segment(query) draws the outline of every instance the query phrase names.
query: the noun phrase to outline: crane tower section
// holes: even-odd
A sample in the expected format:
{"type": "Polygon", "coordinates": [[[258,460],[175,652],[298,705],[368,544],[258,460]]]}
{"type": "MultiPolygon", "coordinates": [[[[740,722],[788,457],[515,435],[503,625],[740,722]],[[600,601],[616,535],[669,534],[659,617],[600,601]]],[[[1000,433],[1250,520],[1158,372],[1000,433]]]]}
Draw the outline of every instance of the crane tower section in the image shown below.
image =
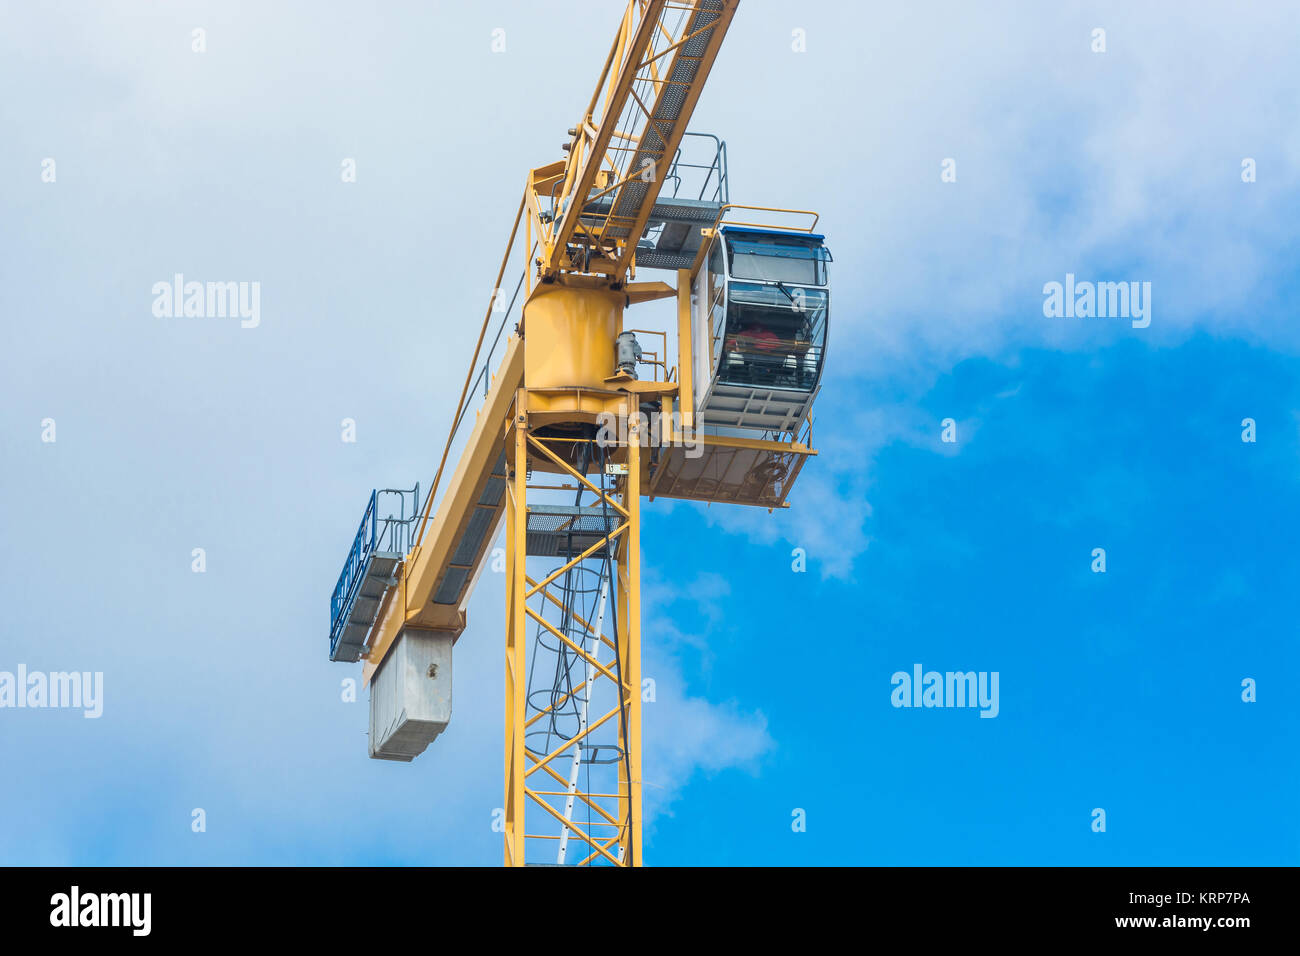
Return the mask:
{"type": "Polygon", "coordinates": [[[823,380],[830,310],[829,254],[813,213],[732,203],[723,140],[686,129],[739,0],[629,0],[589,106],[568,133],[564,159],[530,170],[497,276],[499,290],[509,269],[520,278],[504,315],[489,302],[438,470],[428,491],[373,491],[331,600],[330,659],[361,664],[371,692],[370,756],[414,760],[452,721],[452,648],[468,632],[468,598],[488,565],[505,574],[505,659],[504,860],[508,864],[630,865],[642,863],[641,503],[659,496],[783,509],[811,448],[812,407],[823,380]],[[672,303],[670,332],[645,333],[627,320],[631,309],[656,299],[672,303]]]}

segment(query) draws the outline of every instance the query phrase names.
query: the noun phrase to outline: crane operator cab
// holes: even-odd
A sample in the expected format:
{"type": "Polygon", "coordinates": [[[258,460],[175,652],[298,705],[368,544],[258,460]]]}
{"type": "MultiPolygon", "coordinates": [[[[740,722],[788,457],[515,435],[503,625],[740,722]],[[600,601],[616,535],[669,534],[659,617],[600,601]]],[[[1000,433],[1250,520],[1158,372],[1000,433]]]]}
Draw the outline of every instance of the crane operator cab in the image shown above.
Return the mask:
{"type": "Polygon", "coordinates": [[[832,260],[821,235],[805,232],[725,226],[717,231],[696,278],[692,298],[695,374],[698,389],[697,422],[705,427],[755,429],[775,433],[796,433],[806,417],[819,386],[825,351],[829,305],[828,263],[832,260]]]}

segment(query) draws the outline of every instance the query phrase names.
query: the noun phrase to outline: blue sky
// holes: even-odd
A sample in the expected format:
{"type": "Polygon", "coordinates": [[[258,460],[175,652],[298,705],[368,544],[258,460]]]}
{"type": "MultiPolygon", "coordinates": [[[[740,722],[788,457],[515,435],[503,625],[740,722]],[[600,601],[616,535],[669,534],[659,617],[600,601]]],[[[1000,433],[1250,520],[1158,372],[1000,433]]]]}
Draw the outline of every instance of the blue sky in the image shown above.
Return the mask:
{"type": "MultiPolygon", "coordinates": [[[[1299,15],[1286,4],[1182,4],[1178,21],[1130,4],[911,4],[906,10],[745,0],[695,117],[727,138],[736,201],[818,208],[835,258],[829,363],[814,433],[820,454],[781,515],[656,502],[646,507],[645,670],[659,685],[645,726],[651,863],[1296,864],[1300,853],[1294,541],[1300,536],[1300,341],[1295,320],[1300,88],[1292,48],[1299,15]],[[1153,324],[1043,317],[1041,288],[1066,276],[1152,282],[1153,324]],[[892,708],[890,675],[919,663],[927,669],[1000,672],[1000,711],[892,708]],[[1095,547],[1107,549],[1107,573],[1089,571],[1095,547]],[[1242,158],[1257,160],[1257,182],[1241,182],[1242,158]],[[807,572],[791,572],[791,549],[807,551],[807,572]],[[1107,832],[1090,830],[1093,808],[1106,808],[1107,832]],[[1245,677],[1257,681],[1258,701],[1240,700],[1245,677]],[[1108,51],[1089,50],[1100,25],[1108,51]]],[[[0,280],[6,343],[0,354],[1,669],[104,671],[105,714],[0,709],[0,860],[9,863],[497,863],[501,844],[490,817],[501,801],[501,579],[485,575],[457,651],[453,727],[411,766],[367,760],[365,704],[343,704],[338,683],[355,671],[326,661],[328,598],[369,488],[430,480],[526,168],[551,160],[588,95],[617,19],[605,5],[500,3],[332,7],[328,4],[201,3],[9,6],[1,15],[0,280]],[[156,319],[150,287],[174,275],[262,282],[261,325],[156,319]],[[357,183],[339,182],[343,158],[357,158],[357,183]],[[339,442],[342,418],[357,420],[358,442],[339,442]],[[190,51],[193,27],[208,29],[207,53],[190,51]],[[190,832],[192,808],[206,809],[208,832],[190,832]],[[207,550],[207,572],[190,572],[192,548],[207,550]],[[40,441],[43,418],[57,420],[57,443],[40,441]],[[495,27],[506,29],[506,53],[489,51],[495,27]],[[44,158],[57,160],[57,182],[40,181],[44,158]]]]}
{"type": "MultiPolygon", "coordinates": [[[[730,608],[763,600],[763,610],[721,623],[696,681],[705,696],[730,687],[767,687],[761,709],[777,746],[756,776],[696,782],[674,807],[673,822],[693,831],[698,842],[673,853],[676,862],[806,862],[838,859],[889,864],[1294,864],[1298,833],[1289,818],[1296,791],[1293,617],[1286,598],[1298,567],[1291,543],[1300,515],[1295,495],[1297,362],[1243,346],[1199,337],[1175,349],[1155,353],[1131,341],[1100,350],[1088,361],[1041,350],[1025,351],[1014,368],[984,360],[965,361],[916,402],[934,418],[979,415],[978,435],[955,455],[894,443],[878,456],[872,473],[872,541],[845,580],[790,574],[786,545],[740,550],[727,535],[709,546],[674,545],[666,521],[646,545],[660,564],[681,563],[704,574],[727,554],[730,608]],[[1000,671],[1001,711],[995,720],[978,719],[974,710],[895,710],[888,701],[888,675],[918,663],[937,669],[1000,671]],[[711,838],[722,792],[752,841],[736,847],[711,838]],[[1285,433],[1252,445],[1240,442],[1240,407],[1253,408],[1285,433]],[[787,805],[808,809],[809,832],[793,835],[780,817],[787,805]],[[1274,687],[1251,706],[1240,702],[1241,677],[1274,687]],[[1087,815],[1097,806],[1108,809],[1107,833],[1091,833],[1087,815]],[[1092,548],[1107,549],[1107,573],[1090,572],[1092,548]]],[[[823,419],[870,400],[876,389],[864,386],[822,408],[823,419]]]]}

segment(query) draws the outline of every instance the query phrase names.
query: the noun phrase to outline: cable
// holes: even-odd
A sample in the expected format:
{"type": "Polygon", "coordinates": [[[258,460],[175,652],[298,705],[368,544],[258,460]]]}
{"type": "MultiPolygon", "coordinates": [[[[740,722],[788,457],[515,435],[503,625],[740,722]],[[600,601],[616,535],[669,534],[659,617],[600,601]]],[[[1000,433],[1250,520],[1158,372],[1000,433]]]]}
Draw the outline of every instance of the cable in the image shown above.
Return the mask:
{"type": "MultiPolygon", "coordinates": [[[[459,423],[470,387],[471,379],[489,322],[493,306],[490,302],[482,324],[453,421],[459,423]]],[[[429,518],[429,511],[449,454],[455,429],[449,435],[443,451],[439,466],[431,485],[416,539],[417,546],[421,543],[429,518]]],[[[518,231],[518,227],[524,215],[527,202],[527,192],[521,199],[497,276],[495,288],[499,289],[518,231]]]]}
{"type": "MultiPolygon", "coordinates": [[[[469,386],[466,392],[476,390],[479,380],[484,380],[486,389],[486,379],[489,369],[490,361],[508,321],[528,271],[527,262],[522,270],[513,295],[501,320],[487,358],[479,373],[469,386]]],[[[469,406],[463,402],[462,396],[462,402],[445,447],[449,450],[455,439],[469,406]]],[[[443,468],[440,466],[439,471],[420,510],[426,514],[443,468]]],[[[537,245],[535,242],[529,253],[529,263],[536,250],[537,245]]],[[[448,452],[444,451],[444,462],[448,452]]],[[[476,347],[475,360],[479,351],[476,347]]]]}

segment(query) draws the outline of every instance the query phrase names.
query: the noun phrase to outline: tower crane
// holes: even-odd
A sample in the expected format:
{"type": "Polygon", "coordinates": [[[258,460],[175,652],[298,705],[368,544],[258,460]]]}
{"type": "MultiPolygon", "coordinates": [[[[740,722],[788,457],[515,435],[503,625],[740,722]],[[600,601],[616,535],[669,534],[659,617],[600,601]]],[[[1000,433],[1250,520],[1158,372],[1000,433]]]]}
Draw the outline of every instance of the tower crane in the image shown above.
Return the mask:
{"type": "Polygon", "coordinates": [[[487,564],[505,559],[505,646],[504,863],[636,866],[642,863],[641,506],[659,497],[782,509],[812,449],[811,410],[821,382],[829,312],[828,252],[813,212],[731,203],[724,142],[686,129],[740,0],[628,0],[591,101],[568,133],[564,158],[530,170],[432,487],[373,490],[331,599],[330,659],[362,664],[370,695],[369,756],[408,762],[423,752],[451,720],[452,646],[466,633],[468,598],[487,564]],[[627,310],[658,299],[676,303],[675,350],[669,354],[669,334],[629,328],[627,310]],[[510,305],[503,307],[505,270],[519,256],[524,265],[510,305]],[[442,480],[461,424],[470,426],[450,476],[442,480]],[[637,280],[638,269],[664,271],[673,282],[637,280]],[[522,314],[511,331],[505,328],[522,291],[522,314]],[[484,394],[471,424],[466,419],[481,382],[484,394]],[[636,333],[659,337],[653,350],[636,333]],[[492,550],[504,526],[504,550],[492,550]]]}

